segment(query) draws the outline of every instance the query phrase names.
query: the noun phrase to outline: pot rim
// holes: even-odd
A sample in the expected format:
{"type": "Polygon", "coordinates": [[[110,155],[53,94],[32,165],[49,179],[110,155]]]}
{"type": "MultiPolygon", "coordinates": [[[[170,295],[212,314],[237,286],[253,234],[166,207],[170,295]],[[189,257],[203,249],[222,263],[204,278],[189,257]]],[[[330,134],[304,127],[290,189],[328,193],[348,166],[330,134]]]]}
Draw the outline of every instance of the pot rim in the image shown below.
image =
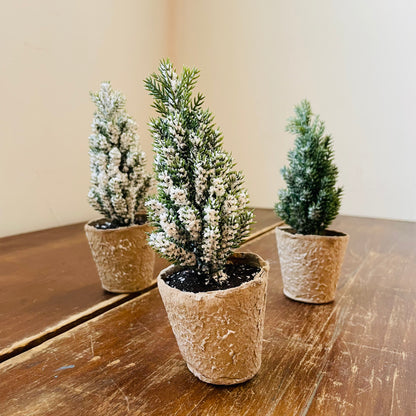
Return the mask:
{"type": "MultiPolygon", "coordinates": [[[[143,224],[131,224],[127,226],[123,226],[115,228],[107,229],[98,229],[92,225],[93,223],[107,218],[103,217],[100,217],[98,218],[92,219],[87,222],[84,226],[85,231],[86,230],[92,230],[96,232],[103,233],[113,233],[135,228],[145,228],[152,227],[151,222],[147,221],[143,224]]],[[[147,211],[143,209],[137,211],[138,216],[139,215],[146,215],[147,218],[147,211]]]]}
{"type": "Polygon", "coordinates": [[[307,234],[303,234],[292,232],[290,232],[295,230],[289,226],[285,225],[276,227],[276,233],[279,233],[293,239],[314,240],[324,240],[349,239],[349,234],[335,230],[329,229],[324,230],[334,234],[332,235],[325,235],[307,234]]]}
{"type": "Polygon", "coordinates": [[[270,267],[269,262],[265,260],[256,253],[248,252],[238,252],[231,255],[229,259],[233,257],[242,258],[248,257],[256,261],[261,270],[257,273],[253,279],[238,286],[226,289],[213,290],[204,292],[188,292],[170,286],[164,281],[163,277],[171,274],[177,271],[187,269],[187,267],[171,265],[159,272],[157,279],[158,286],[162,285],[166,290],[175,291],[181,294],[181,296],[188,296],[191,298],[224,297],[233,293],[251,286],[261,284],[267,277],[270,267]]]}

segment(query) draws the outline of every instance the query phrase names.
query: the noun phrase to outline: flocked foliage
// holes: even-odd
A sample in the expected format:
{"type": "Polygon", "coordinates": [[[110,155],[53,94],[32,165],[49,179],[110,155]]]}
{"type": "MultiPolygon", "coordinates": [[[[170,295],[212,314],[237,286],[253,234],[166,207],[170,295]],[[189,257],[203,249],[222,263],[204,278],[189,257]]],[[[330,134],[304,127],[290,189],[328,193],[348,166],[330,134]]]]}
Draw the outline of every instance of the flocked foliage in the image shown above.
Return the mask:
{"type": "Polygon", "coordinates": [[[91,175],[91,184],[88,196],[90,205],[117,226],[126,226],[134,223],[136,213],[144,204],[145,197],[151,182],[151,176],[145,172],[145,154],[140,149],[136,123],[127,113],[125,109],[125,97],[119,92],[113,90],[109,82],[103,82],[99,91],[90,95],[97,108],[94,117],[92,125],[92,133],[89,138],[89,148],[91,175]]]}
{"type": "Polygon", "coordinates": [[[283,178],[287,184],[287,188],[279,191],[279,201],[275,207],[276,213],[298,233],[321,235],[337,215],[339,211],[342,191],[336,184],[338,170],[333,161],[333,152],[331,136],[325,134],[324,122],[320,120],[318,115],[314,119],[309,101],[304,100],[295,109],[296,116],[289,119],[286,130],[296,136],[294,149],[290,150],[288,154],[289,165],[281,170],[283,178]]]}
{"type": "Polygon", "coordinates": [[[154,168],[158,182],[157,195],[146,203],[149,217],[157,230],[150,235],[149,244],[163,256],[175,264],[196,270],[198,274],[208,276],[206,282],[214,279],[218,284],[226,280],[227,276],[223,269],[228,258],[248,234],[253,214],[247,207],[248,195],[243,186],[243,178],[242,173],[234,170],[235,165],[230,154],[226,153],[222,147],[222,134],[215,127],[212,113],[202,108],[204,96],[199,93],[193,98],[192,93],[199,75],[199,70],[185,67],[179,78],[169,59],[160,62],[159,74],[153,74],[145,80],[145,86],[154,99],[153,107],[157,110],[159,117],[151,120],[150,127],[154,142],[155,157],[154,168]]]}

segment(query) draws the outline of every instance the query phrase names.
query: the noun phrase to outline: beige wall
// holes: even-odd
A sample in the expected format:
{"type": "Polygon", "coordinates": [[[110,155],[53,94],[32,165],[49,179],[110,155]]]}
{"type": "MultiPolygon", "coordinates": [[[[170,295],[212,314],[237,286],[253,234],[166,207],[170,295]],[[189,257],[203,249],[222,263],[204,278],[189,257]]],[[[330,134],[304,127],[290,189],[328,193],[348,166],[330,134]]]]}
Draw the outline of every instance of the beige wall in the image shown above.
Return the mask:
{"type": "Polygon", "coordinates": [[[0,152],[0,235],[7,235],[83,221],[98,215],[89,207],[86,197],[89,185],[88,139],[94,108],[87,92],[98,89],[101,81],[110,79],[114,87],[126,93],[128,111],[138,122],[144,149],[151,159],[151,143],[146,124],[151,113],[150,106],[151,100],[144,90],[142,81],[148,73],[155,70],[160,58],[167,53],[167,0],[102,0],[72,1],[39,0],[35,1],[15,1],[4,3],[0,15],[0,89],[1,93],[0,104],[1,147],[0,152]]]}
{"type": "Polygon", "coordinates": [[[292,113],[294,105],[304,98],[310,99],[314,111],[321,114],[334,138],[336,161],[340,170],[340,183],[346,189],[341,213],[354,215],[416,220],[416,135],[414,126],[416,94],[416,26],[414,22],[416,3],[411,1],[376,0],[362,1],[303,0],[283,1],[214,0],[208,1],[177,0],[175,29],[176,63],[198,66],[202,72],[199,88],[206,93],[208,103],[225,135],[224,146],[231,150],[246,178],[253,206],[272,207],[277,198],[277,189],[283,185],[278,171],[286,162],[287,151],[293,144],[293,138],[284,132],[286,120],[292,113]]]}
{"type": "Polygon", "coordinates": [[[245,174],[253,206],[271,207],[276,200],[277,189],[283,185],[279,173],[294,139],[284,132],[285,121],[291,114],[294,104],[307,97],[311,102],[315,111],[321,114],[334,138],[341,183],[346,188],[342,211],[346,214],[416,220],[414,104],[416,100],[416,58],[413,52],[416,39],[416,25],[412,22],[416,11],[416,3],[410,1],[370,0],[366,2],[351,0],[347,2],[297,0],[292,2],[233,0],[102,0],[74,1],[36,0],[4,3],[0,17],[0,88],[1,94],[0,123],[2,131],[0,153],[0,235],[8,235],[85,220],[96,215],[85,200],[89,185],[88,138],[94,108],[87,93],[97,89],[101,80],[109,80],[127,95],[129,112],[138,122],[143,147],[151,159],[151,142],[147,129],[151,101],[142,87],[142,79],[156,68],[160,57],[171,55],[178,66],[198,66],[202,70],[199,86],[225,135],[224,145],[233,155],[245,174]]]}

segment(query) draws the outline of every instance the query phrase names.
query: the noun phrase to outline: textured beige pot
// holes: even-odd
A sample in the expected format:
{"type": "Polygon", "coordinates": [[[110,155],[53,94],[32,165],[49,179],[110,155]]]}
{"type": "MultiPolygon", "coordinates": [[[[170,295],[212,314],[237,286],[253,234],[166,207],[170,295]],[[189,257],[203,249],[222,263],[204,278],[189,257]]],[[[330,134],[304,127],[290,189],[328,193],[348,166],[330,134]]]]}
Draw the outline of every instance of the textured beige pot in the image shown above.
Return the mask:
{"type": "Polygon", "coordinates": [[[120,293],[124,293],[135,292],[146,288],[155,283],[156,280],[153,276],[153,272],[155,253],[147,243],[147,233],[152,231],[152,227],[148,224],[138,225],[134,225],[107,230],[97,229],[91,225],[96,221],[91,221],[84,226],[86,234],[103,288],[109,292],[120,293]]]}
{"type": "Polygon", "coordinates": [[[228,385],[240,383],[250,379],[257,373],[260,368],[266,297],[267,281],[269,267],[268,263],[255,254],[249,253],[236,253],[229,260],[233,262],[246,263],[261,267],[261,271],[251,281],[230,289],[199,293],[184,292],[169,286],[164,282],[164,277],[181,269],[176,266],[171,266],[161,272],[158,277],[158,287],[181,353],[190,371],[202,381],[213,384],[228,385]]]}
{"type": "Polygon", "coordinates": [[[335,298],[336,288],[349,238],[348,235],[334,231],[328,231],[328,235],[321,236],[317,235],[307,235],[295,234],[289,227],[283,228],[276,227],[276,234],[284,291],[285,295],[294,300],[318,304],[332,302],[335,298]]]}

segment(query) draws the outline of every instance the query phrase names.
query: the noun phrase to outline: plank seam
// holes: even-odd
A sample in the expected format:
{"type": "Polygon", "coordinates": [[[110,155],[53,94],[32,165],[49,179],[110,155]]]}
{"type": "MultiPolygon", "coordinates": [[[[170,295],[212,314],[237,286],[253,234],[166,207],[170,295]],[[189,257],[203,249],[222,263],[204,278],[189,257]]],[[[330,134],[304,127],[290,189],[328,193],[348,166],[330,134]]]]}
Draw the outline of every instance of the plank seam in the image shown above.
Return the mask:
{"type": "MultiPolygon", "coordinates": [[[[108,311],[139,297],[156,288],[156,283],[141,291],[136,293],[118,295],[112,298],[108,301],[102,302],[77,315],[73,315],[58,323],[54,326],[47,328],[41,332],[31,337],[26,338],[15,343],[9,347],[0,350],[0,364],[45,342],[103,314],[108,311]]],[[[272,230],[277,226],[283,224],[283,222],[278,222],[270,226],[264,228],[248,237],[241,246],[242,247],[248,243],[262,236],[272,230]]]]}

